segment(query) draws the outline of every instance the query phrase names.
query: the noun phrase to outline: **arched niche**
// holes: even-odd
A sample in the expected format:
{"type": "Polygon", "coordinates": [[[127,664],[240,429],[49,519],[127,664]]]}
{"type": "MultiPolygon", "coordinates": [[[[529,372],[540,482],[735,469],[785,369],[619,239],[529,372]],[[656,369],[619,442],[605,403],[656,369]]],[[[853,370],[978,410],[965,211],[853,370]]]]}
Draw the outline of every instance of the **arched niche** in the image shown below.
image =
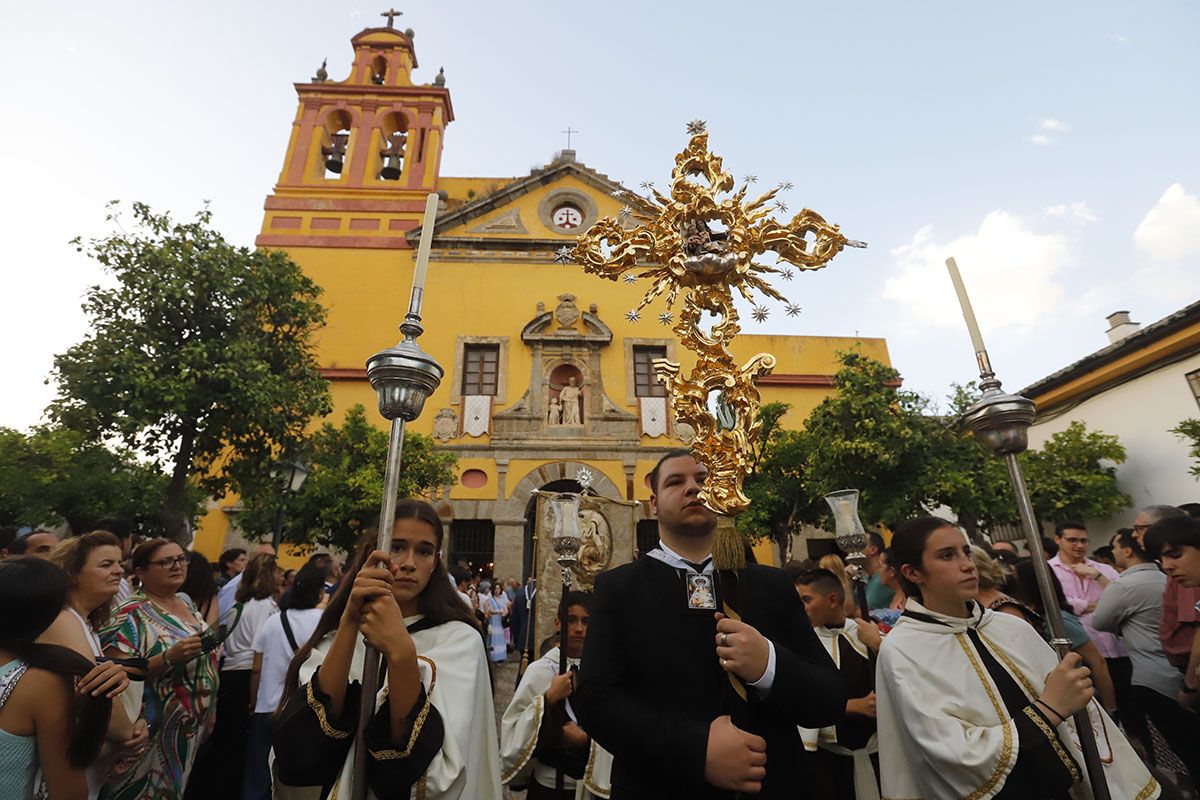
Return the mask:
{"type": "Polygon", "coordinates": [[[584,372],[575,363],[563,362],[551,367],[547,380],[548,389],[547,404],[548,411],[547,420],[549,425],[582,425],[585,421],[585,408],[583,388],[586,384],[584,372]],[[563,398],[564,390],[569,397],[563,398]]]}

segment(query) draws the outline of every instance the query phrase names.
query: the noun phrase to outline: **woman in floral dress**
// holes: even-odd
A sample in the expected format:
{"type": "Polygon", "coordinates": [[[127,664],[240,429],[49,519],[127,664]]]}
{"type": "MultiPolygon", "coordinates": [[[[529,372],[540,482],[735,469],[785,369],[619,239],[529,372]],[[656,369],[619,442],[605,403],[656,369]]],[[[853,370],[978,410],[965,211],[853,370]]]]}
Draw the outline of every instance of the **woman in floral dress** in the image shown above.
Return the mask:
{"type": "Polygon", "coordinates": [[[195,754],[213,725],[218,677],[216,640],[203,641],[202,634],[209,628],[187,595],[177,593],[186,576],[188,557],[179,544],[161,538],[145,542],[133,552],[132,563],[142,587],[117,608],[111,623],[103,630],[101,638],[110,657],[147,659],[148,669],[144,693],[144,713],[151,735],[145,755],[106,795],[106,800],[177,800],[182,797],[195,754]]]}

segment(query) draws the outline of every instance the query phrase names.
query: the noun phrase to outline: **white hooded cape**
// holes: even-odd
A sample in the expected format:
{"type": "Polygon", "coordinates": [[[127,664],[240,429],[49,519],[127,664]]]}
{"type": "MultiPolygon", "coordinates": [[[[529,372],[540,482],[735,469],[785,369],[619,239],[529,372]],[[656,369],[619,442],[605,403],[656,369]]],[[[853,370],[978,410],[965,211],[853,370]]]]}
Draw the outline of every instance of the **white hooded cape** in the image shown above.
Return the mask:
{"type": "MultiPolygon", "coordinates": [[[[974,627],[987,647],[1032,701],[1040,695],[1046,675],[1058,664],[1058,657],[1029,624],[1014,616],[983,609],[973,603],[971,616],[965,619],[935,614],[910,597],[905,608],[935,618],[935,623],[904,617],[884,639],[878,659],[876,685],[878,735],[883,797],[910,800],[942,800],[947,797],[987,800],[999,792],[1017,760],[1019,745],[1017,728],[967,636],[967,627],[974,627]]],[[[1159,796],[1160,788],[1116,726],[1093,700],[1090,709],[1113,800],[1150,800],[1159,796]]],[[[1057,728],[1061,738],[1079,766],[1084,764],[1072,720],[1057,728]]]]}
{"type": "MultiPolygon", "coordinates": [[[[414,800],[500,800],[502,793],[493,701],[487,662],[479,632],[462,622],[452,621],[412,634],[422,681],[430,701],[442,718],[445,730],[443,745],[420,780],[413,786],[410,796],[414,800]]],[[[309,682],[325,658],[334,636],[332,631],[315,648],[299,671],[300,686],[309,682]]],[[[274,797],[278,800],[319,800],[321,787],[291,787],[274,780],[274,797]]],[[[349,798],[354,749],[352,744],[330,798],[349,798]]],[[[365,644],[359,636],[350,670],[349,681],[361,681],[365,644]]],[[[376,710],[388,695],[385,681],[377,696],[376,710]]],[[[405,618],[405,624],[410,626],[422,617],[405,618]]],[[[392,798],[377,798],[368,789],[368,797],[377,800],[396,800],[392,798]]]]}
{"type": "MultiPolygon", "coordinates": [[[[502,716],[500,737],[502,780],[505,785],[517,779],[518,784],[531,780],[540,771],[543,785],[552,785],[554,770],[539,764],[532,758],[544,712],[545,695],[554,676],[558,674],[559,650],[556,646],[527,667],[509,705],[502,716]]],[[[610,779],[612,756],[592,739],[587,765],[583,779],[575,783],[575,800],[590,800],[594,797],[607,799],[610,795],[610,779]]],[[[568,666],[578,666],[578,659],[569,659],[568,666]]],[[[573,780],[567,776],[565,786],[573,780]]]]}

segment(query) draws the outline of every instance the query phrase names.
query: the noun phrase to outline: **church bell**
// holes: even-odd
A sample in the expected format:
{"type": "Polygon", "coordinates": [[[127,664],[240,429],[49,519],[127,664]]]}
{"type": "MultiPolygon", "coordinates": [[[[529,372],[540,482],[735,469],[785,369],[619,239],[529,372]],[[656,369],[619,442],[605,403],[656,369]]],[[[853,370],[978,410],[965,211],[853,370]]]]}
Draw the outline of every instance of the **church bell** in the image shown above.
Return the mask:
{"type": "Polygon", "coordinates": [[[380,172],[380,178],[387,180],[398,180],[402,171],[401,158],[395,154],[391,154],[386,157],[386,161],[380,172]]]}
{"type": "Polygon", "coordinates": [[[322,146],[322,153],[325,157],[325,168],[329,171],[340,175],[344,165],[344,156],[348,141],[348,134],[337,133],[330,136],[330,145],[322,146]]]}

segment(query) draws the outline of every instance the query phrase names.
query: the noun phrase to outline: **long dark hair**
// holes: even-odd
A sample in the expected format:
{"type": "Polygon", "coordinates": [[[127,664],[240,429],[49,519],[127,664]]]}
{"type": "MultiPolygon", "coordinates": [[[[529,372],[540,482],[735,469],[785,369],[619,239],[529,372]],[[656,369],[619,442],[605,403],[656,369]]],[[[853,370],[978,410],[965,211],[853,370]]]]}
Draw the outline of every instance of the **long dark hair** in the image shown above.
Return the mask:
{"type": "Polygon", "coordinates": [[[895,571],[905,595],[923,602],[920,588],[906,577],[903,572],[903,566],[908,565],[919,571],[923,571],[923,556],[927,540],[934,531],[947,527],[956,528],[954,523],[936,516],[922,516],[902,523],[893,534],[887,557],[888,563],[895,571]]]}
{"type": "Polygon", "coordinates": [[[112,703],[108,698],[76,694],[73,680],[88,673],[96,664],[67,647],[37,643],[36,639],[47,629],[66,605],[71,580],[63,570],[48,560],[31,557],[16,557],[0,562],[0,607],[7,611],[0,615],[0,647],[11,652],[28,666],[55,674],[62,678],[69,697],[69,709],[67,758],[72,767],[82,769],[94,761],[99,752],[109,723],[112,703]]]}
{"type": "MultiPolygon", "coordinates": [[[[424,522],[434,531],[438,552],[432,573],[426,586],[417,598],[418,611],[434,626],[453,621],[460,621],[478,630],[478,625],[471,611],[462,600],[453,586],[441,557],[441,550],[444,539],[444,527],[434,508],[423,500],[403,499],[398,502],[395,514],[396,521],[408,519],[424,522]]],[[[359,540],[351,566],[345,572],[338,590],[325,609],[311,637],[296,653],[288,669],[281,708],[286,704],[287,697],[299,687],[299,671],[318,643],[330,632],[337,628],[344,613],[354,581],[376,544],[376,534],[368,530],[359,540]]]]}
{"type": "Polygon", "coordinates": [[[206,616],[211,603],[216,596],[217,589],[211,564],[203,554],[193,551],[189,555],[189,563],[185,579],[179,591],[189,596],[202,616],[206,616]]]}
{"type": "MultiPolygon", "coordinates": [[[[1037,584],[1035,568],[1031,559],[1027,558],[1017,563],[1014,573],[1014,580],[1007,585],[1011,596],[1025,603],[1040,615],[1045,617],[1045,610],[1040,591],[1037,584]]],[[[1066,599],[1063,589],[1054,571],[1050,570],[1051,584],[1055,591],[1060,608],[1065,611],[1071,612],[1071,607],[1066,599]]]]}
{"type": "Polygon", "coordinates": [[[301,568],[297,573],[290,589],[285,592],[280,602],[280,608],[284,610],[305,610],[314,608],[318,606],[324,592],[324,583],[325,571],[315,564],[310,563],[301,568]]]}

